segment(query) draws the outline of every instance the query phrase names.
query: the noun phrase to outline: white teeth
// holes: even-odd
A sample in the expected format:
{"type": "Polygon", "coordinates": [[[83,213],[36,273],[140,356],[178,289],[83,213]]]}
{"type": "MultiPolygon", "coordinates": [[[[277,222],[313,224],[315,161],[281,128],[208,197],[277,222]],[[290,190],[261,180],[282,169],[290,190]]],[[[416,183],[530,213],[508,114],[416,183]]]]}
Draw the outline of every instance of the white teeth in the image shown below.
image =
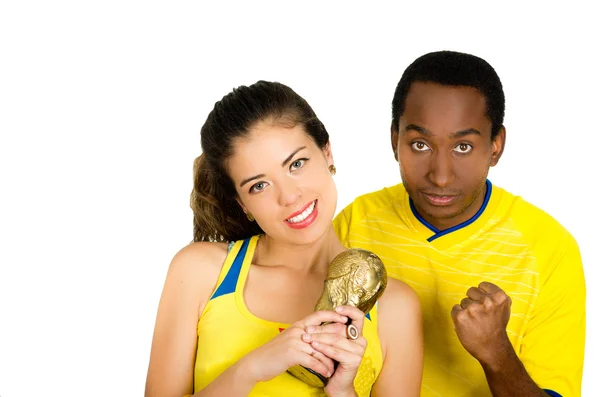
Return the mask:
{"type": "Polygon", "coordinates": [[[305,210],[299,215],[293,217],[288,219],[287,221],[291,223],[297,223],[302,221],[306,219],[313,211],[315,207],[316,201],[312,201],[314,202],[305,210]]]}

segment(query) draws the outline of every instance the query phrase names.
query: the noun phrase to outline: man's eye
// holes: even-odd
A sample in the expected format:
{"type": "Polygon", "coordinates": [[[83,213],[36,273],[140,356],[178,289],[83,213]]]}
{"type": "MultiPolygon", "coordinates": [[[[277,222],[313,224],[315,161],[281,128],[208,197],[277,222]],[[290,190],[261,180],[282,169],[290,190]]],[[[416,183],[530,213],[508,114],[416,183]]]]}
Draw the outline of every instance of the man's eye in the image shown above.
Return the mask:
{"type": "Polygon", "coordinates": [[[419,141],[411,144],[411,147],[416,151],[426,151],[430,148],[423,142],[419,141]]]}
{"type": "Polygon", "coordinates": [[[472,145],[464,143],[463,143],[461,144],[460,144],[455,147],[455,151],[456,151],[459,153],[464,154],[468,153],[473,149],[472,145]]]}

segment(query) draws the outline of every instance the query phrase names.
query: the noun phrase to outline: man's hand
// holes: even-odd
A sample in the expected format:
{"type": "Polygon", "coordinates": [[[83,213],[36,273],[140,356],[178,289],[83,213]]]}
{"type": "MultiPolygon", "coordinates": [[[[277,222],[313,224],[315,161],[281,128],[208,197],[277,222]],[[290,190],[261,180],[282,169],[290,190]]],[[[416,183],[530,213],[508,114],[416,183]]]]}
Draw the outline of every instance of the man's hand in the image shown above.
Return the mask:
{"type": "Polygon", "coordinates": [[[475,358],[483,364],[493,368],[503,360],[513,350],[505,330],[510,317],[511,299],[504,291],[494,284],[487,282],[483,282],[477,287],[472,287],[468,289],[466,298],[452,308],[451,314],[457,335],[464,348],[475,358]]]}

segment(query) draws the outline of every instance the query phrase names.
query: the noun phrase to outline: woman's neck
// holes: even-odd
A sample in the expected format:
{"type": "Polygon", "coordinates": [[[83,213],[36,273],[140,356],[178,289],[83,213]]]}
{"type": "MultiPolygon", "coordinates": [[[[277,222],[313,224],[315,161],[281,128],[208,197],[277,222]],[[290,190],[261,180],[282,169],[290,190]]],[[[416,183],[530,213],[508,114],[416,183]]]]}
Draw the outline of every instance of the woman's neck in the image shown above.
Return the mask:
{"type": "Polygon", "coordinates": [[[322,273],[326,275],[330,264],[335,256],[346,249],[339,240],[332,226],[330,226],[326,233],[317,240],[309,244],[301,245],[284,242],[272,238],[266,235],[261,236],[258,242],[253,261],[254,264],[265,266],[284,266],[304,274],[315,273],[322,273]]]}

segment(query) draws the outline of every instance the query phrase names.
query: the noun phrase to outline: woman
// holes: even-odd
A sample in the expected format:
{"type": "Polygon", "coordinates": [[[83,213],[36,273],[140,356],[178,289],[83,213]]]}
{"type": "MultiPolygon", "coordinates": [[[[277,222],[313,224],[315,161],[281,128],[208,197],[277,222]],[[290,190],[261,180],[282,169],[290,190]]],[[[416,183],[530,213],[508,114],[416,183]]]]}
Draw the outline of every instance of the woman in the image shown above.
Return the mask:
{"type": "Polygon", "coordinates": [[[146,396],[257,396],[419,396],[422,368],[422,344],[420,307],[415,292],[405,284],[389,278],[386,291],[368,315],[351,306],[338,307],[335,311],[312,312],[322,290],[330,262],[345,249],[335,234],[331,222],[336,209],[337,193],[332,176],[335,172],[328,133],[307,102],[284,84],[260,81],[250,86],[237,88],[216,103],[201,131],[202,155],[196,160],[191,205],[194,212],[194,242],[175,255],[170,265],[159,305],[146,384],[146,396]],[[286,369],[299,364],[329,378],[325,389],[309,386],[288,373],[286,369]],[[347,338],[347,320],[358,328],[360,336],[355,341],[347,338]]]}

